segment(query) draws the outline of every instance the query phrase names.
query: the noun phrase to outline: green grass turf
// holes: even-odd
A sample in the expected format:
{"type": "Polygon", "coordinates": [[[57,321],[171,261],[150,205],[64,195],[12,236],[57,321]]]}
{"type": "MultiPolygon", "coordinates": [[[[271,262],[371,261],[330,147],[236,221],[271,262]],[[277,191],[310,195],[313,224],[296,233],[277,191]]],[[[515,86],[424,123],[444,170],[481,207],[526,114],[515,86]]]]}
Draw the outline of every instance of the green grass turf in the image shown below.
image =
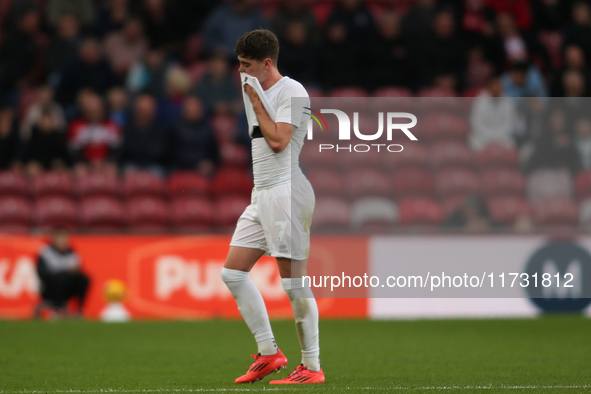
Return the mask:
{"type": "MultiPolygon", "coordinates": [[[[591,320],[574,316],[556,316],[529,320],[321,321],[321,357],[327,379],[325,385],[270,386],[268,377],[252,385],[233,385],[233,379],[245,372],[252,361],[248,354],[256,352],[254,342],[244,323],[239,321],[167,322],[135,322],[127,324],[108,324],[80,321],[40,322],[20,322],[0,321],[0,392],[11,393],[27,390],[55,393],[61,390],[116,390],[120,392],[150,390],[169,392],[176,390],[206,391],[257,392],[270,389],[279,392],[381,393],[392,392],[574,393],[591,391],[591,320]],[[502,386],[535,386],[535,388],[507,388],[502,386]],[[493,386],[476,389],[466,386],[493,386]],[[459,388],[442,390],[451,385],[459,388]],[[579,386],[573,388],[555,386],[579,386]]],[[[273,326],[278,344],[290,360],[289,371],[298,365],[300,354],[293,321],[274,321],[273,326]]],[[[283,371],[272,378],[282,378],[288,371],[283,371]]]]}

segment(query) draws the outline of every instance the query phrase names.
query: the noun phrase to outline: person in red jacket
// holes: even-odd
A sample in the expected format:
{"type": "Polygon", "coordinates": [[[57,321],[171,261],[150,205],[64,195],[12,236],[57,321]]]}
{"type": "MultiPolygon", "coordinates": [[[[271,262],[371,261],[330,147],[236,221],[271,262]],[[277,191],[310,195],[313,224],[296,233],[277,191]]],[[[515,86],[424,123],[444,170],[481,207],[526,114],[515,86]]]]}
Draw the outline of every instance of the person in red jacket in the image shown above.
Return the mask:
{"type": "Polygon", "coordinates": [[[72,161],[77,164],[75,166],[76,173],[85,172],[90,169],[95,170],[116,171],[116,162],[122,139],[122,133],[120,127],[114,122],[105,117],[104,105],[101,98],[94,94],[88,94],[81,103],[83,117],[73,121],[70,126],[68,137],[68,142],[72,161]]]}

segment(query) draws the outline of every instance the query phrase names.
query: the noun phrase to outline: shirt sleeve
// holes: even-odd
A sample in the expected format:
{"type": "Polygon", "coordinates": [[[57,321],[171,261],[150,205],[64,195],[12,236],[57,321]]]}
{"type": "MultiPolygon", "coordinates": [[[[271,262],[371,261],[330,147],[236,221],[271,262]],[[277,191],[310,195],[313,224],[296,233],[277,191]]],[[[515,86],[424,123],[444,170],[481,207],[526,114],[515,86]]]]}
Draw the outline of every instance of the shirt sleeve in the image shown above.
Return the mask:
{"type": "Polygon", "coordinates": [[[275,120],[276,123],[288,123],[298,127],[301,125],[304,108],[299,109],[295,108],[292,108],[292,98],[307,98],[306,102],[309,103],[309,99],[306,90],[300,84],[290,86],[283,90],[279,99],[275,120]]]}

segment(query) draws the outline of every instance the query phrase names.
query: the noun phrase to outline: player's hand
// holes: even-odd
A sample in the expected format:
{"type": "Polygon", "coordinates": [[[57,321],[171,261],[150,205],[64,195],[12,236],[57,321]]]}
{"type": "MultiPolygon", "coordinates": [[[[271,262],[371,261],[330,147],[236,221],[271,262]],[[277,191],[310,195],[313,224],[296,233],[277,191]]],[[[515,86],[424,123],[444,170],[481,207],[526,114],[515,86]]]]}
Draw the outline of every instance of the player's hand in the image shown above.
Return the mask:
{"type": "Polygon", "coordinates": [[[253,105],[255,105],[259,103],[261,103],[261,101],[256,91],[253,87],[249,85],[245,85],[245,93],[247,94],[251,101],[253,105]]]}

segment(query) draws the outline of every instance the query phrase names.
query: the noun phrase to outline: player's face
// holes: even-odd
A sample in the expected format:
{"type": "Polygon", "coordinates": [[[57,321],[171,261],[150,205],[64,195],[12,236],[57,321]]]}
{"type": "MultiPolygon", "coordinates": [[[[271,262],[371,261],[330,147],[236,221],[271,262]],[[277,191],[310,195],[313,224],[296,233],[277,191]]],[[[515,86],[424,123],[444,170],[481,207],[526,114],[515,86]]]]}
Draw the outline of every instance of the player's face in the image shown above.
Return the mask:
{"type": "Polygon", "coordinates": [[[266,78],[267,69],[267,65],[265,61],[261,61],[245,58],[238,56],[238,59],[240,63],[239,72],[243,72],[251,76],[256,77],[262,83],[266,78]]]}

